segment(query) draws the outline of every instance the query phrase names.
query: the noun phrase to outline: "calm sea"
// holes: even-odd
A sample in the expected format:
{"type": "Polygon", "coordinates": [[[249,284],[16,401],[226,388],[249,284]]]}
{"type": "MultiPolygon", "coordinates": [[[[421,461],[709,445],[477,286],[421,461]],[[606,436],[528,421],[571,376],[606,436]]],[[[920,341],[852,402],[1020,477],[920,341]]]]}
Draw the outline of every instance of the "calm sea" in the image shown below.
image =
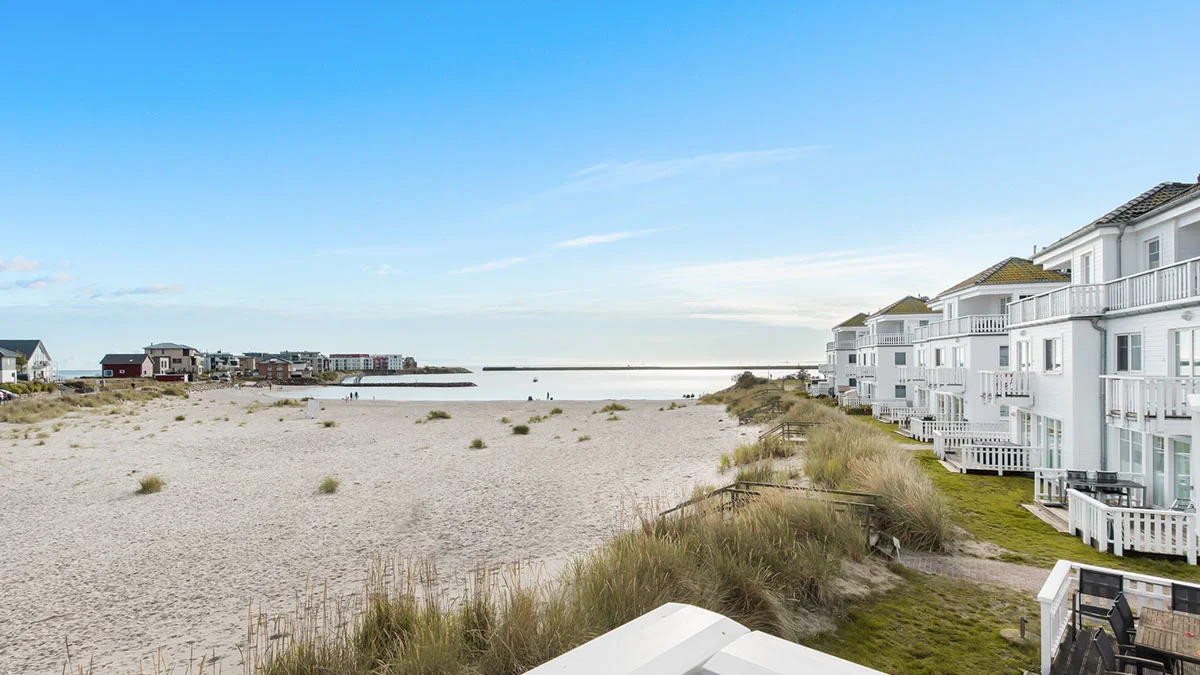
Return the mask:
{"type": "MultiPolygon", "coordinates": [[[[441,382],[468,381],[476,383],[476,387],[453,388],[383,387],[327,387],[288,391],[288,397],[306,396],[338,400],[355,391],[364,400],[445,401],[472,401],[525,400],[531,396],[536,400],[544,400],[549,396],[556,400],[591,400],[624,399],[663,400],[678,399],[687,394],[701,395],[728,387],[740,370],[626,371],[597,371],[483,372],[477,367],[469,367],[471,374],[419,376],[415,375],[366,377],[363,382],[441,382]]],[[[753,371],[763,377],[785,375],[784,371],[753,371]]]]}

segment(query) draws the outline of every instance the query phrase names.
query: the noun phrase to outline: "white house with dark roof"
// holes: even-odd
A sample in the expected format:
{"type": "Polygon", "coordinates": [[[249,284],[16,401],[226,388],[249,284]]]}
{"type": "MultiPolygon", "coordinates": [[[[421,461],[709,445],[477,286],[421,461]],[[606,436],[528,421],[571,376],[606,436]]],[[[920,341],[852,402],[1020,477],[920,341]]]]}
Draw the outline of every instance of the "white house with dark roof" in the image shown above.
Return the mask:
{"type": "Polygon", "coordinates": [[[33,339],[0,339],[0,348],[17,354],[16,380],[43,381],[53,381],[57,374],[57,368],[41,340],[33,339]]]}
{"type": "Polygon", "coordinates": [[[865,321],[867,314],[861,312],[833,327],[832,331],[834,339],[826,344],[826,362],[819,365],[818,371],[826,379],[820,384],[824,389],[820,393],[825,395],[836,396],[856,387],[858,381],[849,374],[849,367],[857,364],[857,338],[867,331],[865,321]]]}
{"type": "Polygon", "coordinates": [[[873,404],[876,411],[882,406],[910,407],[914,392],[904,383],[900,382],[898,369],[911,363],[914,330],[931,322],[934,312],[922,297],[905,296],[863,319],[866,331],[856,337],[856,365],[848,366],[848,374],[856,380],[857,393],[862,404],[873,404]]]}

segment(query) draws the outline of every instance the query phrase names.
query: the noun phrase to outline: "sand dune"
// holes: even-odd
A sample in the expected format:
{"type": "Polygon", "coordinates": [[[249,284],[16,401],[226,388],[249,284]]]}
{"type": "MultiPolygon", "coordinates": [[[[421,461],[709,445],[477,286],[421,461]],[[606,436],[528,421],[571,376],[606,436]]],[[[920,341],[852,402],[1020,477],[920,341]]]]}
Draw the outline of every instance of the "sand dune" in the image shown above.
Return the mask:
{"type": "Polygon", "coordinates": [[[136,415],[91,413],[64,418],[57,432],[49,421],[24,439],[26,428],[0,424],[0,575],[4,588],[0,616],[0,674],[61,673],[68,643],[75,663],[94,663],[97,673],[134,672],[161,648],[171,664],[185,663],[190,654],[216,653],[225,674],[241,673],[236,645],[244,638],[248,602],[272,612],[288,611],[311,578],[339,593],[357,590],[374,555],[434,558],[445,576],[461,573],[477,561],[531,560],[553,566],[603,539],[616,525],[621,507],[655,495],[674,501],[697,480],[717,482],[717,457],[753,433],[727,420],[719,407],[689,405],[686,409],[660,412],[660,403],[631,401],[618,422],[590,413],[602,404],[587,402],[407,403],[325,401],[317,419],[308,419],[303,408],[274,408],[264,392],[223,390],[131,408],[136,415]],[[557,405],[566,411],[533,426],[529,436],[513,436],[500,417],[522,422],[557,405]],[[154,495],[134,496],[138,475],[156,472],[168,482],[165,491],[154,495]],[[329,473],[342,481],[337,495],[320,495],[316,485],[329,473]],[[416,424],[433,406],[451,412],[452,419],[416,424]],[[467,448],[474,437],[484,438],[486,450],[467,448]],[[338,422],[328,429],[319,420],[338,422]]]}

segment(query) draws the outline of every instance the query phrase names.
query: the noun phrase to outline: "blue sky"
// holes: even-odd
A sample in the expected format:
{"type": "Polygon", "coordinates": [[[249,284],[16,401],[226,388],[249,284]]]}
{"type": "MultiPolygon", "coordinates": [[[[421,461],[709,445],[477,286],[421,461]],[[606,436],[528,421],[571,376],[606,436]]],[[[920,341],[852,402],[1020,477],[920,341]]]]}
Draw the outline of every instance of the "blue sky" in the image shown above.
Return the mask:
{"type": "Polygon", "coordinates": [[[910,293],[930,295],[1008,255],[1025,255],[1162,180],[1194,181],[1200,169],[1200,93],[1190,79],[1198,4],[988,3],[608,3],[592,5],[407,4],[208,3],[185,8],[119,3],[9,6],[0,28],[0,332],[12,338],[41,337],[64,368],[91,368],[102,354],[167,340],[224,350],[397,351],[440,362],[725,362],[820,360],[831,323],[910,293]]]}

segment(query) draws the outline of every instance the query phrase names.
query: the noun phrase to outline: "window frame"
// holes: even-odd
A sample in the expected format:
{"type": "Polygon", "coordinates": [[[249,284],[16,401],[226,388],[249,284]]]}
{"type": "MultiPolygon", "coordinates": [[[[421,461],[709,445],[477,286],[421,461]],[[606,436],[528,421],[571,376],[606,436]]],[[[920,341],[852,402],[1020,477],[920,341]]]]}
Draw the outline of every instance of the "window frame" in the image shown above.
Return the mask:
{"type": "Polygon", "coordinates": [[[907,385],[901,384],[895,384],[894,387],[894,398],[899,399],[907,399],[907,385]]]}
{"type": "Polygon", "coordinates": [[[1120,333],[1114,336],[1114,360],[1116,373],[1137,373],[1142,371],[1144,354],[1143,337],[1141,332],[1120,333]],[[1123,355],[1125,363],[1121,364],[1123,355]],[[1125,343],[1124,348],[1121,342],[1125,343]]]}
{"type": "Polygon", "coordinates": [[[903,351],[895,351],[894,354],[894,366],[907,366],[907,353],[903,351]]]}
{"type": "Polygon", "coordinates": [[[1062,336],[1042,338],[1042,357],[1043,361],[1042,368],[1042,372],[1049,373],[1061,373],[1063,370],[1063,360],[1062,336]]]}
{"type": "Polygon", "coordinates": [[[1146,240],[1144,244],[1146,270],[1159,269],[1162,265],[1162,252],[1161,237],[1154,237],[1146,240]],[[1150,250],[1153,243],[1154,249],[1153,254],[1150,250]],[[1156,259],[1152,262],[1152,258],[1156,259]]]}

